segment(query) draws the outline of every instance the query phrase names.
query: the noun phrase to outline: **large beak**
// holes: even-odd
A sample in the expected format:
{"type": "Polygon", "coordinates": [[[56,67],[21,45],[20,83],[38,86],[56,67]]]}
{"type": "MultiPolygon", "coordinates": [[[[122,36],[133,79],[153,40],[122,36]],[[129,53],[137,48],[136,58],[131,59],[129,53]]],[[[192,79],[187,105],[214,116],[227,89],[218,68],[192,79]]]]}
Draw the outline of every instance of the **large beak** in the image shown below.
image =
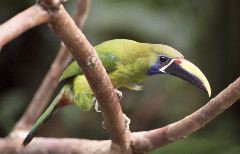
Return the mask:
{"type": "Polygon", "coordinates": [[[211,96],[211,89],[208,81],[204,75],[199,68],[194,65],[194,64],[187,60],[182,58],[178,59],[172,59],[169,63],[164,69],[164,72],[168,73],[183,79],[195,85],[208,93],[209,97],[211,96]]]}

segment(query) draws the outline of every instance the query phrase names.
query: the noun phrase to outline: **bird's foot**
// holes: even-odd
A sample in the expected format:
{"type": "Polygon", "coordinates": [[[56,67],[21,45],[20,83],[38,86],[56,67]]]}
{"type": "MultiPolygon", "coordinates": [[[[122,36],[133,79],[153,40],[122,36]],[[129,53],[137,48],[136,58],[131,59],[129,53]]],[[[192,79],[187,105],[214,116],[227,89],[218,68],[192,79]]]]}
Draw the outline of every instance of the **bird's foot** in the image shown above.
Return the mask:
{"type": "MultiPolygon", "coordinates": [[[[131,121],[130,117],[129,119],[124,113],[123,115],[125,122],[125,131],[128,131],[129,130],[129,126],[131,121]]],[[[99,105],[97,100],[96,97],[93,97],[92,102],[95,103],[95,111],[97,112],[101,112],[100,108],[99,110],[99,105]]],[[[120,101],[122,97],[122,92],[116,89],[115,90],[115,91],[119,98],[120,101]]],[[[102,126],[105,130],[106,129],[104,121],[102,122],[102,126]]]]}
{"type": "MultiPolygon", "coordinates": [[[[123,112],[123,116],[125,121],[125,129],[124,127],[125,132],[128,131],[129,131],[130,127],[129,127],[131,120],[132,119],[128,118],[123,112]]],[[[102,126],[105,130],[106,128],[104,121],[102,121],[102,126]]]]}
{"type": "Polygon", "coordinates": [[[95,111],[97,112],[101,112],[100,108],[99,110],[99,105],[97,100],[96,97],[93,97],[92,101],[95,105],[95,111]]]}
{"type": "Polygon", "coordinates": [[[120,101],[122,97],[122,92],[117,89],[115,89],[115,93],[118,95],[119,99],[120,101]]]}
{"type": "MultiPolygon", "coordinates": [[[[95,105],[95,111],[97,112],[101,112],[100,108],[99,110],[99,105],[97,100],[96,97],[93,97],[92,101],[95,105]]],[[[116,89],[115,90],[115,91],[121,101],[122,96],[122,92],[116,89]]]]}
{"type": "Polygon", "coordinates": [[[129,126],[131,122],[131,119],[129,118],[124,114],[123,114],[125,122],[125,132],[128,131],[129,131],[130,127],[129,126]]]}

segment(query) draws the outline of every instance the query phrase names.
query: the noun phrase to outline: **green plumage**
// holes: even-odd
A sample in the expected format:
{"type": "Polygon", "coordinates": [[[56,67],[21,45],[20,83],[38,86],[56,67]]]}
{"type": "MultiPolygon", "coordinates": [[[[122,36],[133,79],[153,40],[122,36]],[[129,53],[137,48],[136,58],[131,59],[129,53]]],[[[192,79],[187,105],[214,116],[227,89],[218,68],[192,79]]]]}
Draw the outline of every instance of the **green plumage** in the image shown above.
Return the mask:
{"type": "MultiPolygon", "coordinates": [[[[115,89],[122,87],[128,88],[134,90],[141,90],[143,87],[136,85],[143,80],[148,76],[147,72],[150,67],[155,63],[157,59],[160,54],[168,56],[170,58],[183,58],[182,54],[170,47],[165,45],[158,44],[154,44],[140,43],[135,41],[123,39],[117,39],[104,42],[94,47],[95,48],[111,80],[113,85],[115,89]]],[[[74,103],[78,106],[83,110],[90,110],[91,106],[92,106],[93,94],[84,75],[75,60],[68,66],[61,76],[60,81],[68,79],[68,83],[69,85],[68,89],[71,95],[73,94],[73,101],[70,103],[74,103]]],[[[26,144],[30,142],[37,129],[42,122],[54,111],[57,104],[59,103],[55,100],[38,120],[33,127],[31,132],[23,143],[26,144]]]]}
{"type": "MultiPolygon", "coordinates": [[[[168,46],[159,44],[154,44],[140,43],[135,41],[123,39],[114,39],[95,46],[95,48],[113,84],[114,88],[125,87],[134,90],[141,90],[141,87],[136,84],[140,82],[147,76],[147,71],[150,67],[156,60],[159,54],[165,54],[172,58],[183,57],[179,52],[172,48],[168,46]]],[[[75,98],[75,102],[80,108],[84,110],[88,110],[91,108],[93,96],[92,92],[78,64],[74,61],[68,66],[61,76],[60,81],[64,80],[68,78],[73,78],[73,89],[75,98]]]]}

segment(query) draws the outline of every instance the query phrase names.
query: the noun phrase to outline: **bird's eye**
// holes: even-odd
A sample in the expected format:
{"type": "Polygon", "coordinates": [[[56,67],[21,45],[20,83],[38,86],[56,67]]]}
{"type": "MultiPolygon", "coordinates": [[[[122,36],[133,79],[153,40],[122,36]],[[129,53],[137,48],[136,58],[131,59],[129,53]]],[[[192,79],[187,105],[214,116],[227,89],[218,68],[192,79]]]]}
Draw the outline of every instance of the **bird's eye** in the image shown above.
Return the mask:
{"type": "Polygon", "coordinates": [[[167,57],[165,56],[160,56],[159,58],[160,62],[166,62],[167,61],[167,57]]]}

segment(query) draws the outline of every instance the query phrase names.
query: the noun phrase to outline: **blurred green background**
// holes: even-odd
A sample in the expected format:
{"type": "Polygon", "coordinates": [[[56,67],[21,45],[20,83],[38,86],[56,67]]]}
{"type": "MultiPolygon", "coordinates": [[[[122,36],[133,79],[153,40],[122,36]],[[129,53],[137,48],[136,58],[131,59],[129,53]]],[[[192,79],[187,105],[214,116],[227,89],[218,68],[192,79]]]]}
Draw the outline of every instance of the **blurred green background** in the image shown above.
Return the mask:
{"type": "MultiPolygon", "coordinates": [[[[210,82],[214,96],[240,75],[240,8],[240,1],[236,0],[147,0],[143,1],[135,0],[124,0],[120,1],[114,0],[92,0],[89,14],[83,31],[90,42],[94,45],[113,38],[124,38],[136,40],[141,42],[158,43],[168,44],[182,52],[186,58],[195,63],[203,71],[210,82]]],[[[5,137],[23,113],[57,53],[59,46],[59,40],[47,25],[43,25],[30,30],[5,46],[0,53],[0,136],[5,137]]],[[[154,129],[176,121],[186,116],[205,104],[209,99],[206,94],[190,84],[184,81],[168,75],[154,76],[143,82],[144,90],[137,92],[121,89],[123,93],[122,107],[124,112],[132,119],[130,127],[132,131],[140,131],[154,129]]],[[[215,153],[222,154],[240,154],[240,126],[239,121],[240,105],[237,103],[198,132],[182,140],[149,153],[182,154],[211,154],[215,153]]],[[[42,129],[37,136],[58,137],[73,137],[93,139],[107,139],[108,135],[101,125],[102,119],[101,115],[93,110],[89,112],[83,112],[73,106],[60,110],[42,129]]],[[[35,3],[35,1],[24,0],[20,1],[14,0],[0,0],[0,24],[11,17],[35,3]]],[[[69,0],[65,5],[71,14],[75,7],[75,0],[69,0]]]]}

